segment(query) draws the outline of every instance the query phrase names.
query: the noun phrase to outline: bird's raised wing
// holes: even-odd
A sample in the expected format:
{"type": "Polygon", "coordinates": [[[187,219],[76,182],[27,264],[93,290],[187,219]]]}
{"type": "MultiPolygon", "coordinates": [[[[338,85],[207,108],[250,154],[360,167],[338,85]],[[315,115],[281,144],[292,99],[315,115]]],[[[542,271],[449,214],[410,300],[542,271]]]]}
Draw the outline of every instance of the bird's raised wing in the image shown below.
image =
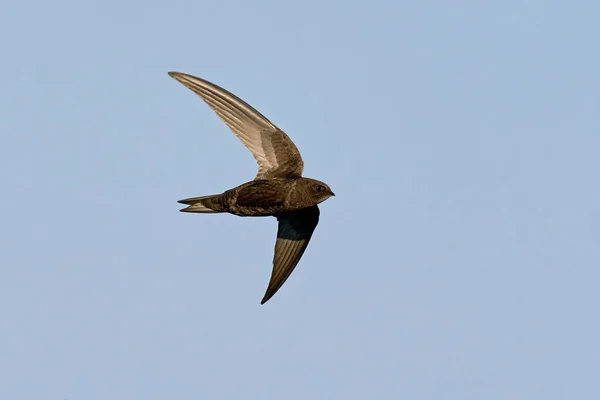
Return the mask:
{"type": "Polygon", "coordinates": [[[304,164],[298,149],[288,136],[259,112],[241,99],[224,89],[212,83],[197,77],[177,72],[169,72],[169,75],[200,96],[218,115],[252,153],[257,161],[259,168],[256,179],[283,178],[299,178],[303,171],[304,164]]]}
{"type": "Polygon", "coordinates": [[[317,205],[296,211],[284,213],[277,216],[278,222],[278,230],[273,263],[273,269],[270,281],[265,294],[261,302],[262,305],[273,296],[288,278],[298,263],[303,254],[318,223],[320,211],[317,205]]]}

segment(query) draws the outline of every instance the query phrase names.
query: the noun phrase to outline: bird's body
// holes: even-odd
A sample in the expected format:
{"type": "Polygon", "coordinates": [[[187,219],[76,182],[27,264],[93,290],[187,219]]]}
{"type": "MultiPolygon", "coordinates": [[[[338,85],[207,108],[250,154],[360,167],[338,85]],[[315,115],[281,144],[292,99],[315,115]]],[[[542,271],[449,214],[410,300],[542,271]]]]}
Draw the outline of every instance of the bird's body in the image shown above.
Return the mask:
{"type": "Polygon", "coordinates": [[[228,190],[221,194],[192,198],[178,201],[181,203],[191,205],[181,210],[185,212],[198,212],[202,213],[225,212],[240,216],[275,216],[281,213],[295,211],[312,206],[316,206],[320,201],[311,196],[312,186],[319,184],[320,182],[308,178],[288,179],[275,178],[250,181],[232,189],[228,190]]]}
{"type": "Polygon", "coordinates": [[[318,223],[320,211],[317,205],[334,195],[330,188],[325,183],[312,179],[302,177],[304,163],[298,150],[286,133],[281,130],[251,106],[233,94],[218,86],[202,79],[182,73],[172,72],[168,74],[199,95],[208,104],[252,153],[257,161],[259,168],[255,179],[219,194],[185,199],[178,202],[189,206],[180,211],[196,213],[229,213],[240,216],[274,216],[279,221],[271,279],[261,304],[269,300],[283,284],[292,272],[303,254],[318,223]]]}

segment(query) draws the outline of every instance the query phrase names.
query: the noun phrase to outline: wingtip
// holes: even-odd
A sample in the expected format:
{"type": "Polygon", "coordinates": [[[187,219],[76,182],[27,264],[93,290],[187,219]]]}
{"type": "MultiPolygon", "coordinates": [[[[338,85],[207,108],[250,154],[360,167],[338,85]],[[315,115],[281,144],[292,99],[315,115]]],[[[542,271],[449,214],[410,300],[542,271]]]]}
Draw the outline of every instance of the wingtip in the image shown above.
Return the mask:
{"type": "Polygon", "coordinates": [[[275,294],[273,293],[269,293],[267,292],[262,299],[260,304],[262,305],[266,303],[266,302],[270,300],[270,298],[275,294]]]}
{"type": "Polygon", "coordinates": [[[171,77],[179,81],[185,74],[180,72],[173,71],[169,71],[168,74],[171,77]]]}

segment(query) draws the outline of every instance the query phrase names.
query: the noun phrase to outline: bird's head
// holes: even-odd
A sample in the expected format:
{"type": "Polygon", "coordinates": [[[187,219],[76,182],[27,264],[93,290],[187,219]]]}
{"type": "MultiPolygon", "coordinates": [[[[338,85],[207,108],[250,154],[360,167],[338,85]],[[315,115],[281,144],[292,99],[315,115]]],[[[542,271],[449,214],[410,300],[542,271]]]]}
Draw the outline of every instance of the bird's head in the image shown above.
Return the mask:
{"type": "Polygon", "coordinates": [[[320,181],[308,178],[301,178],[297,185],[297,189],[299,189],[305,199],[310,201],[316,204],[320,203],[335,195],[328,185],[320,181]]]}

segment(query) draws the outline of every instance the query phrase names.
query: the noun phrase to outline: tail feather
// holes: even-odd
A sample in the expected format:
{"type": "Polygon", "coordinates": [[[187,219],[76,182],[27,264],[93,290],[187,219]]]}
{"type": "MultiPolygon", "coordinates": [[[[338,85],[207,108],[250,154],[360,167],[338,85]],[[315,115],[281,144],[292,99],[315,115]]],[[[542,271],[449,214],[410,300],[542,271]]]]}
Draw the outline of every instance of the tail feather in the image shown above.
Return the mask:
{"type": "Polygon", "coordinates": [[[200,202],[201,200],[213,197],[213,195],[207,195],[209,196],[204,196],[189,198],[181,200],[178,200],[178,203],[190,205],[200,202]]]}
{"type": "Polygon", "coordinates": [[[204,196],[179,200],[178,203],[185,204],[189,206],[179,210],[183,212],[204,213],[217,213],[221,211],[216,211],[204,204],[203,200],[209,199],[216,196],[212,195],[204,196]]]}

